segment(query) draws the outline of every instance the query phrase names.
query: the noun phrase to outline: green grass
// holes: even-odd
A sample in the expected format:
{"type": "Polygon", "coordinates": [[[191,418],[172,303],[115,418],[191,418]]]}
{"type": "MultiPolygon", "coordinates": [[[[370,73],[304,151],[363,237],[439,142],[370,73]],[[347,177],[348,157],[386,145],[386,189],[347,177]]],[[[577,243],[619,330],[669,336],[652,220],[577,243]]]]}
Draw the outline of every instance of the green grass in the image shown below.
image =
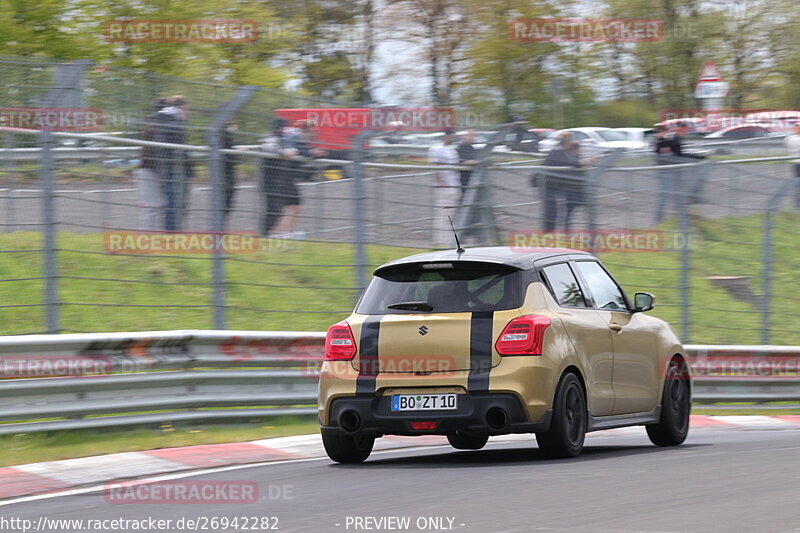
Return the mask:
{"type": "MultiPolygon", "coordinates": [[[[58,234],[59,298],[68,305],[61,306],[61,327],[68,331],[122,331],[212,328],[212,261],[209,255],[170,257],[155,255],[128,256],[104,254],[102,234],[80,235],[63,232],[58,234]]],[[[235,256],[225,262],[228,284],[228,329],[281,330],[321,330],[350,314],[357,295],[355,277],[355,248],[349,244],[262,239],[258,253],[235,256]]],[[[0,308],[0,334],[41,331],[44,323],[43,308],[39,307],[0,308]]],[[[0,253],[0,279],[21,279],[41,276],[42,252],[0,253]]],[[[0,305],[22,305],[43,302],[43,280],[24,280],[0,282],[0,305]]],[[[17,232],[0,236],[0,250],[40,250],[42,237],[35,233],[17,232]]],[[[370,245],[368,252],[371,267],[415,250],[370,245]]]]}
{"type": "Polygon", "coordinates": [[[246,441],[285,436],[317,433],[320,429],[314,417],[303,418],[293,417],[245,424],[194,426],[176,426],[166,425],[159,428],[122,430],[77,430],[6,435],[0,436],[0,467],[45,461],[84,457],[114,453],[196,445],[246,441]]]}
{"type": "MultiPolygon", "coordinates": [[[[164,257],[156,255],[126,256],[103,254],[102,235],[58,234],[60,279],[61,327],[67,331],[121,331],[212,328],[212,263],[209,256],[164,257]]],[[[228,329],[320,331],[349,314],[357,296],[354,267],[355,253],[353,244],[263,240],[257,254],[235,256],[225,262],[228,281],[227,305],[228,329]]],[[[754,302],[761,292],[763,216],[759,215],[711,220],[697,218],[692,221],[690,335],[686,342],[716,344],[759,344],[762,314],[754,302]],[[714,276],[746,276],[754,301],[743,301],[708,279],[714,276]]],[[[668,320],[681,335],[682,302],[680,296],[680,253],[674,239],[675,221],[669,221],[660,228],[665,234],[666,251],[599,254],[630,294],[640,289],[657,295],[657,306],[652,314],[668,320]]],[[[775,216],[771,344],[796,344],[800,327],[800,300],[793,292],[800,270],[800,215],[784,213],[775,216]]],[[[43,297],[43,281],[21,279],[41,276],[41,252],[0,253],[0,279],[22,280],[0,282],[0,306],[40,303],[43,297]]],[[[43,307],[0,307],[0,335],[44,330],[43,307]]],[[[0,235],[0,251],[41,249],[41,236],[35,233],[18,232],[0,235]]],[[[368,268],[419,250],[382,246],[368,246],[368,268]]]]}
{"type": "MultiPolygon", "coordinates": [[[[763,246],[763,217],[759,215],[711,220],[697,218],[692,222],[690,274],[690,337],[683,342],[711,344],[761,344],[762,315],[756,303],[762,290],[761,283],[765,268],[762,258],[763,246]],[[715,276],[740,276],[749,278],[745,281],[756,300],[744,301],[708,279],[715,276]]],[[[619,253],[600,254],[601,258],[630,294],[638,290],[656,294],[657,305],[652,314],[669,321],[681,335],[680,252],[674,249],[665,252],[619,253]]],[[[772,287],[772,333],[768,343],[796,345],[800,331],[799,299],[793,290],[800,278],[800,233],[796,229],[800,223],[800,214],[781,213],[774,217],[772,287]]],[[[673,220],[662,228],[666,241],[671,242],[676,228],[673,220]]]]}

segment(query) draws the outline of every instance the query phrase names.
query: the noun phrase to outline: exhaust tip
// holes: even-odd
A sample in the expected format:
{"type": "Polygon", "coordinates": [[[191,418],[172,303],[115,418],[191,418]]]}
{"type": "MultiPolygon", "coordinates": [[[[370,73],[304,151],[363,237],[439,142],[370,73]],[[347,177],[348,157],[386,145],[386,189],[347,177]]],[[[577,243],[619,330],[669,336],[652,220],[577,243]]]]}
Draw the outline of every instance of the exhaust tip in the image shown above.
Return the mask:
{"type": "Polygon", "coordinates": [[[339,421],[340,427],[346,431],[350,432],[354,432],[358,430],[361,426],[361,420],[360,416],[356,411],[352,410],[345,410],[340,416],[339,421]]]}
{"type": "Polygon", "coordinates": [[[486,416],[486,421],[489,426],[494,429],[499,430],[505,428],[508,424],[508,416],[506,412],[502,408],[496,407],[492,407],[487,411],[486,416]]]}

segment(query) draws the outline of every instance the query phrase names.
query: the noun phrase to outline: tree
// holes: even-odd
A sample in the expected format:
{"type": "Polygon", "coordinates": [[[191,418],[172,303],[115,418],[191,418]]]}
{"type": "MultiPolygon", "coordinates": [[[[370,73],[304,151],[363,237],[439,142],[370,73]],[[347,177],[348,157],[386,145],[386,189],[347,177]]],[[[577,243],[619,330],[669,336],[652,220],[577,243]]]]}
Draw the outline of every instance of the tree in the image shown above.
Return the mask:
{"type": "Polygon", "coordinates": [[[453,102],[453,91],[460,77],[465,58],[464,53],[471,36],[471,31],[475,25],[471,22],[473,14],[469,12],[464,2],[453,0],[387,0],[387,5],[378,23],[381,29],[391,36],[390,39],[406,43],[419,51],[418,58],[427,71],[426,76],[430,86],[429,96],[430,104],[440,106],[450,106],[453,102]]]}

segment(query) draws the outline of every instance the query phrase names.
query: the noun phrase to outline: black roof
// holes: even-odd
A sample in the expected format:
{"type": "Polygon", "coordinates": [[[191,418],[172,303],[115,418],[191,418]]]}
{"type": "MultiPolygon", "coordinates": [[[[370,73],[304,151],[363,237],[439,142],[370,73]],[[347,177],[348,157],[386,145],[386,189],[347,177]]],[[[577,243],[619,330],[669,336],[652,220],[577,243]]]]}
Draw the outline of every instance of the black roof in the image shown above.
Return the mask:
{"type": "Polygon", "coordinates": [[[398,265],[447,261],[471,261],[506,265],[522,269],[528,269],[533,267],[533,262],[539,260],[562,255],[591,255],[584,251],[562,248],[509,247],[497,246],[493,247],[482,247],[468,248],[460,254],[454,249],[423,253],[409,256],[389,262],[377,268],[375,272],[398,265]]]}

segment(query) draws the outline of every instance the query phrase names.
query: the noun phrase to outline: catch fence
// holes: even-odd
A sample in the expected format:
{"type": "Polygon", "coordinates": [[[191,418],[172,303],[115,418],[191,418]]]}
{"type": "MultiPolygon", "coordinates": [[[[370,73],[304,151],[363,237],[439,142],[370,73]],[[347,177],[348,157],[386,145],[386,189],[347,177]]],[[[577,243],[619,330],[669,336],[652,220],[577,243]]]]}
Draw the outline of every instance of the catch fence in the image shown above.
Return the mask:
{"type": "Polygon", "coordinates": [[[767,158],[735,150],[748,143],[724,145],[731,154],[713,154],[720,145],[692,146],[712,151],[710,157],[657,165],[648,151],[600,154],[583,170],[548,167],[544,154],[503,152],[479,146],[477,165],[454,167],[427,164],[427,146],[381,144],[364,137],[335,159],[328,152],[300,158],[270,151],[268,136],[276,109],[334,105],[263,89],[195,83],[122,69],[100,69],[88,63],[1,63],[3,108],[100,109],[109,120],[92,133],[0,126],[0,321],[3,334],[82,332],[161,329],[320,330],[348,314],[374,266],[402,255],[456,244],[434,231],[449,213],[467,246],[509,244],[523,249],[540,245],[585,246],[597,253],[628,291],[644,290],[657,295],[656,315],[671,321],[684,342],[719,344],[794,344],[800,327],[797,297],[792,290],[800,270],[798,192],[793,164],[773,141],[767,158]],[[190,104],[181,143],[142,139],[156,98],[181,93],[190,104]],[[193,171],[173,178],[174,205],[147,209],[140,166],[150,156],[159,165],[188,165],[193,171]],[[199,239],[196,249],[182,248],[162,232],[167,214],[180,220],[171,235],[199,239]],[[448,192],[439,178],[450,169],[465,183],[448,192]],[[230,235],[224,246],[204,244],[204,236],[230,235]],[[275,175],[291,178],[290,190],[275,175]]]}

